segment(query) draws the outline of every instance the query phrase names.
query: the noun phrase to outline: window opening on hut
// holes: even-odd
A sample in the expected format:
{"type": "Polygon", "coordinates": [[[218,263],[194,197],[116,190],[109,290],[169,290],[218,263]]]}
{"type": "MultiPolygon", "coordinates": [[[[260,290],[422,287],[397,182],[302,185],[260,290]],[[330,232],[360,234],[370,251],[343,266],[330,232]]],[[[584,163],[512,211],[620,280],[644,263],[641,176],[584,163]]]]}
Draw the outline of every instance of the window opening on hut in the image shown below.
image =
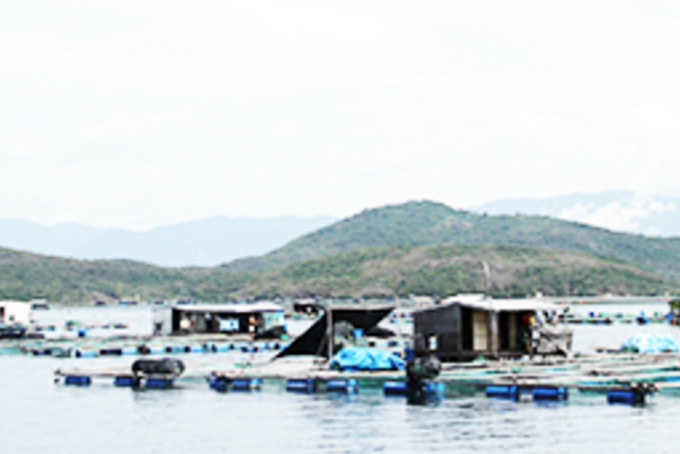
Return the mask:
{"type": "Polygon", "coordinates": [[[274,328],[274,327],[283,325],[285,323],[283,310],[278,312],[266,312],[262,314],[263,320],[263,324],[262,329],[265,331],[274,328]]]}
{"type": "Polygon", "coordinates": [[[225,317],[219,319],[219,332],[237,332],[239,329],[239,319],[232,317],[225,317]]]}
{"type": "Polygon", "coordinates": [[[472,310],[468,308],[463,307],[461,308],[462,322],[462,349],[468,351],[473,349],[473,329],[472,310]]]}
{"type": "Polygon", "coordinates": [[[488,313],[485,311],[473,311],[473,325],[474,329],[473,340],[473,350],[478,351],[487,351],[489,343],[488,340],[489,336],[488,327],[488,313]]]}
{"type": "Polygon", "coordinates": [[[438,346],[437,337],[436,335],[433,335],[428,337],[428,347],[430,351],[436,351],[438,346]]]}
{"type": "Polygon", "coordinates": [[[501,312],[499,315],[498,325],[499,333],[499,342],[501,350],[515,350],[514,333],[516,324],[515,313],[501,312]]]}

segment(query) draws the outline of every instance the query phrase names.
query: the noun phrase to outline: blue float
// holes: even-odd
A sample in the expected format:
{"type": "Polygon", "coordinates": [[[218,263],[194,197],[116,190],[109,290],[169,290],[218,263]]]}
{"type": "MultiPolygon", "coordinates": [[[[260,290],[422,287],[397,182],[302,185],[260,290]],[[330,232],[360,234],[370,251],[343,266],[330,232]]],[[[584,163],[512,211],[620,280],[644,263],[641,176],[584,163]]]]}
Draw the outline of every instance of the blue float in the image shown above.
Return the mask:
{"type": "Polygon", "coordinates": [[[261,379],[257,378],[236,378],[231,381],[231,391],[247,391],[256,390],[261,388],[261,379]]]}
{"type": "Polygon", "coordinates": [[[317,384],[315,379],[309,378],[311,379],[289,379],[286,384],[286,390],[290,392],[307,393],[312,393],[316,392],[316,386],[317,384]]]}
{"type": "Polygon", "coordinates": [[[519,395],[519,388],[514,385],[490,385],[486,387],[485,393],[486,397],[491,398],[511,399],[514,400],[518,399],[519,395]]]}
{"type": "Polygon", "coordinates": [[[76,350],[75,356],[81,358],[93,358],[97,356],[97,351],[93,350],[76,350]]]}
{"type": "Polygon", "coordinates": [[[69,375],[65,377],[64,382],[65,385],[76,386],[91,386],[91,376],[69,375]]]}
{"type": "Polygon", "coordinates": [[[168,389],[172,388],[174,380],[172,378],[158,377],[148,377],[145,382],[145,387],[148,389],[168,389]]]}
{"type": "Polygon", "coordinates": [[[206,350],[205,349],[203,345],[193,345],[195,346],[191,346],[187,347],[187,352],[192,353],[202,353],[206,350]]]}
{"type": "Polygon", "coordinates": [[[229,380],[225,377],[212,377],[209,382],[210,389],[220,392],[224,392],[228,391],[229,385],[229,380]]]}
{"type": "MultiPolygon", "coordinates": [[[[405,381],[388,381],[383,384],[383,392],[385,396],[408,396],[408,383],[405,381]]],[[[444,396],[446,388],[444,382],[428,381],[423,384],[423,390],[427,398],[441,398],[444,396]]]]}
{"type": "Polygon", "coordinates": [[[568,389],[565,387],[552,387],[542,386],[533,388],[532,393],[532,397],[534,401],[564,401],[568,399],[568,389]]]}
{"type": "Polygon", "coordinates": [[[138,353],[138,348],[136,347],[126,347],[122,348],[122,354],[125,355],[137,355],[138,353]]]}
{"type": "Polygon", "coordinates": [[[610,404],[643,405],[645,402],[646,393],[643,389],[612,389],[607,392],[607,402],[610,404]]]}
{"type": "Polygon", "coordinates": [[[116,376],[114,379],[114,386],[121,387],[137,387],[137,379],[134,377],[130,375],[122,375],[120,376],[116,376]]]}
{"type": "Polygon", "coordinates": [[[403,381],[386,381],[383,385],[383,391],[384,395],[389,396],[406,396],[408,391],[407,382],[403,381]]]}
{"type": "Polygon", "coordinates": [[[425,385],[425,392],[428,397],[435,397],[439,398],[444,396],[445,392],[445,384],[442,382],[428,381],[425,385]]]}
{"type": "Polygon", "coordinates": [[[326,381],[326,392],[340,393],[353,394],[358,392],[358,384],[356,379],[335,379],[326,381]]]}

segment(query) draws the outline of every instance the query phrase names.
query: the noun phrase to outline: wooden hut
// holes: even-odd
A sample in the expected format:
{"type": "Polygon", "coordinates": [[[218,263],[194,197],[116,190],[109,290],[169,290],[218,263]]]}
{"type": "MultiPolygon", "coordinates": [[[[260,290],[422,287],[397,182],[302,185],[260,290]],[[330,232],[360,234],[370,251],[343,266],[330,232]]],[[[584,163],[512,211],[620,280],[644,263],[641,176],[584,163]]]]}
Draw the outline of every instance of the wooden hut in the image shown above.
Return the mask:
{"type": "Polygon", "coordinates": [[[496,358],[501,357],[517,357],[532,353],[532,323],[536,320],[546,320],[545,315],[557,312],[559,307],[555,304],[533,299],[519,299],[497,300],[480,296],[476,297],[451,297],[434,306],[413,312],[414,328],[414,346],[417,355],[433,354],[445,361],[461,361],[470,360],[480,356],[496,358]]]}
{"type": "Polygon", "coordinates": [[[208,333],[243,334],[248,334],[254,320],[256,326],[256,335],[262,335],[266,332],[275,328],[281,328],[285,331],[284,311],[282,307],[272,302],[258,302],[245,304],[185,304],[155,308],[153,318],[155,336],[156,335],[208,333]]]}
{"type": "Polygon", "coordinates": [[[9,324],[7,325],[16,324],[26,326],[30,323],[32,316],[31,304],[26,302],[14,301],[0,301],[0,324],[9,324]]]}

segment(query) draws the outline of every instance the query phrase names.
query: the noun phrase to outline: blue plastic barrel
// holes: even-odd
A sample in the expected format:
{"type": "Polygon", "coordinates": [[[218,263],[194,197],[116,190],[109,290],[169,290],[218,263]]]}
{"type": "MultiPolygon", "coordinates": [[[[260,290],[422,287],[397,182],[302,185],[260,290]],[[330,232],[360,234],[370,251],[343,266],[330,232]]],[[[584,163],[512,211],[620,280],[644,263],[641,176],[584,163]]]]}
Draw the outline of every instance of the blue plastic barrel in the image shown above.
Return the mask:
{"type": "Polygon", "coordinates": [[[229,387],[229,380],[225,377],[212,377],[209,382],[210,389],[220,392],[226,392],[229,387]]]}
{"type": "Polygon", "coordinates": [[[237,378],[232,380],[231,385],[231,391],[249,391],[253,390],[260,389],[261,385],[261,379],[257,378],[237,378]]]}
{"type": "Polygon", "coordinates": [[[116,376],[114,379],[114,386],[121,387],[136,387],[136,380],[133,376],[127,375],[122,375],[120,376],[116,376]]]}
{"type": "Polygon", "coordinates": [[[532,397],[534,401],[563,401],[568,399],[568,389],[565,387],[556,387],[543,386],[539,387],[535,387],[532,391],[532,397]]]}
{"type": "Polygon", "coordinates": [[[610,404],[644,405],[645,401],[645,392],[641,390],[637,389],[612,389],[607,392],[607,402],[610,404]]]}
{"type": "Polygon", "coordinates": [[[358,384],[356,379],[334,379],[326,382],[326,391],[329,392],[340,393],[353,394],[358,392],[358,384]]]}
{"type": "Polygon", "coordinates": [[[65,385],[78,386],[87,386],[91,385],[91,376],[69,375],[65,377],[64,382],[65,385]]]}
{"type": "Polygon", "coordinates": [[[188,346],[189,350],[188,352],[193,353],[203,353],[205,350],[203,345],[195,345],[189,347],[188,346]]]}
{"type": "Polygon", "coordinates": [[[316,380],[311,378],[307,379],[289,379],[286,384],[286,390],[290,392],[308,393],[312,393],[316,392],[316,380]]]}
{"type": "Polygon", "coordinates": [[[442,382],[428,381],[425,385],[425,392],[427,396],[434,397],[442,397],[445,392],[445,384],[442,382]]]}
{"type": "Polygon", "coordinates": [[[408,389],[406,381],[386,381],[383,385],[383,391],[384,395],[389,396],[403,396],[407,395],[407,391],[408,389]]]}
{"type": "Polygon", "coordinates": [[[166,347],[161,347],[155,346],[149,348],[149,354],[154,355],[161,355],[166,353],[165,348],[166,347]]]}
{"type": "Polygon", "coordinates": [[[145,382],[145,387],[148,389],[167,389],[172,388],[174,380],[172,378],[156,377],[148,377],[145,382]]]}
{"type": "Polygon", "coordinates": [[[513,399],[517,399],[519,396],[519,389],[514,385],[487,385],[485,393],[486,397],[491,398],[513,399]]]}

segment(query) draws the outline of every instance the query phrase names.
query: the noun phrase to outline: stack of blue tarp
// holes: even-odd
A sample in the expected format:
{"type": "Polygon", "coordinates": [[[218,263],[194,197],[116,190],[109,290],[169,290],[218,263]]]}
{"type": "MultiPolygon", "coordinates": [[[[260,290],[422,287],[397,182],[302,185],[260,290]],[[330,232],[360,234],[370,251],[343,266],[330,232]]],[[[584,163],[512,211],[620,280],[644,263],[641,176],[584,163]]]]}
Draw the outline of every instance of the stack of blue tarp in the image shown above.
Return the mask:
{"type": "Polygon", "coordinates": [[[644,353],[652,353],[675,352],[679,352],[679,346],[677,340],[672,335],[653,333],[645,333],[631,336],[622,344],[621,349],[644,353]]]}
{"type": "Polygon", "coordinates": [[[343,349],[333,357],[330,363],[330,368],[345,371],[353,371],[392,370],[404,370],[406,365],[403,359],[390,352],[374,348],[360,347],[348,347],[343,349]]]}

